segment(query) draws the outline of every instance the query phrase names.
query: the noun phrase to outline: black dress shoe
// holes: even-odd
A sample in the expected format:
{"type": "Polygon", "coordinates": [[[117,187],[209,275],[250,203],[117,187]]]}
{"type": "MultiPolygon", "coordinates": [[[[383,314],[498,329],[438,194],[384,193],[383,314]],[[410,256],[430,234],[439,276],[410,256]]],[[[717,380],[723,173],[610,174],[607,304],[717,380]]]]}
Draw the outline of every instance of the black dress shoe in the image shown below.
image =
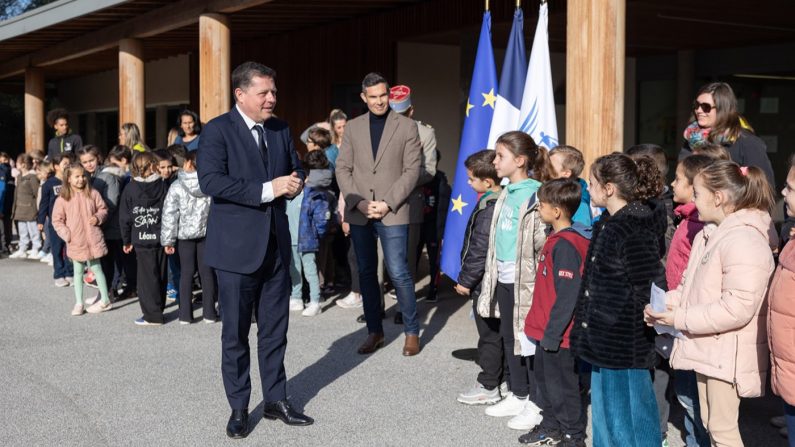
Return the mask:
{"type": "Polygon", "coordinates": [[[395,314],[394,319],[394,324],[402,325],[403,323],[403,317],[402,312],[399,311],[395,314]]]}
{"type": "Polygon", "coordinates": [[[290,404],[286,399],[281,401],[266,403],[264,406],[263,417],[273,420],[278,419],[282,420],[286,425],[303,426],[310,425],[314,423],[313,419],[292,409],[290,404]]]}
{"type": "MultiPolygon", "coordinates": [[[[364,314],[361,314],[361,315],[357,317],[356,321],[363,324],[366,323],[366,319],[364,314]]],[[[381,314],[381,318],[382,320],[386,318],[386,316],[385,311],[382,311],[381,314]]]]}
{"type": "Polygon", "coordinates": [[[233,410],[227,425],[226,432],[229,437],[235,439],[240,439],[245,438],[248,434],[249,429],[248,416],[248,412],[247,408],[242,410],[233,410]]]}

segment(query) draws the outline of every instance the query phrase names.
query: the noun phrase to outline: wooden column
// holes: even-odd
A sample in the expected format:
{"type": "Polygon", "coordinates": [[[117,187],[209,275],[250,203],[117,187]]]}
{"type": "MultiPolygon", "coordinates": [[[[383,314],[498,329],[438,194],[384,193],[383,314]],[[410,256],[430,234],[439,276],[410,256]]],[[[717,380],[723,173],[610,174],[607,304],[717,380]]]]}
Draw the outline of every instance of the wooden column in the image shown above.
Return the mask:
{"type": "Polygon", "coordinates": [[[145,142],[145,83],[143,53],[143,46],[141,41],[136,39],[121,39],[119,43],[119,125],[130,121],[137,124],[141,132],[141,139],[145,142]]]}
{"type": "Polygon", "coordinates": [[[32,67],[25,70],[25,76],[24,114],[25,120],[25,151],[42,150],[46,153],[47,149],[45,145],[45,119],[44,106],[45,94],[44,75],[41,69],[32,67]]]}
{"type": "MultiPolygon", "coordinates": [[[[582,150],[586,161],[586,169],[599,156],[622,150],[623,140],[624,87],[625,77],[625,22],[626,0],[584,0],[567,2],[566,119],[566,143],[582,150]]],[[[588,171],[584,171],[583,177],[588,178],[588,171]]]]}
{"type": "Polygon", "coordinates": [[[228,111],[231,106],[230,78],[231,74],[230,61],[230,31],[227,17],[220,14],[209,13],[200,15],[199,22],[199,110],[200,120],[205,123],[217,116],[228,111]]]}

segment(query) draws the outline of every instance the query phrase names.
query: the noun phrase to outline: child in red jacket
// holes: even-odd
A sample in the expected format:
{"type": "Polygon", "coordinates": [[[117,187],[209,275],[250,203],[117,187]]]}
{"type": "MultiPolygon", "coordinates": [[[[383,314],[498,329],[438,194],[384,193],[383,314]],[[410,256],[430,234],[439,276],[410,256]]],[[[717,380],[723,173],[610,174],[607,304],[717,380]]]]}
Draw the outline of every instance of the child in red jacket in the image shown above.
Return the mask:
{"type": "Polygon", "coordinates": [[[546,183],[538,190],[539,210],[541,220],[552,227],[552,232],[548,237],[540,254],[532,305],[525,321],[525,335],[538,344],[534,360],[535,375],[539,390],[537,403],[542,410],[543,419],[540,425],[518,439],[521,443],[536,445],[556,444],[576,446],[584,446],[586,420],[582,415],[582,404],[579,392],[579,378],[576,360],[570,349],[569,335],[577,302],[582,273],[590,240],[590,228],[578,224],[572,227],[572,217],[580,206],[581,188],[577,182],[569,179],[556,179],[546,183]]]}

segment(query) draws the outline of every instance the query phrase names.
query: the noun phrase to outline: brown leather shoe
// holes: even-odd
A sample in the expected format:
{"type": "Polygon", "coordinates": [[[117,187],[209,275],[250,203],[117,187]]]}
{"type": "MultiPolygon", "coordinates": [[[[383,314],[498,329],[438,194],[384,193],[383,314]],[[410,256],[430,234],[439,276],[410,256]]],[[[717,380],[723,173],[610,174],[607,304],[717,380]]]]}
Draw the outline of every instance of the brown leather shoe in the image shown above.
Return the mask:
{"type": "Polygon", "coordinates": [[[412,356],[417,355],[420,351],[420,346],[419,337],[416,335],[407,334],[405,338],[405,343],[403,349],[403,356],[412,356]]]}
{"type": "Polygon", "coordinates": [[[362,345],[359,347],[357,352],[360,354],[370,354],[374,352],[380,348],[384,346],[384,333],[371,333],[362,345]]]}

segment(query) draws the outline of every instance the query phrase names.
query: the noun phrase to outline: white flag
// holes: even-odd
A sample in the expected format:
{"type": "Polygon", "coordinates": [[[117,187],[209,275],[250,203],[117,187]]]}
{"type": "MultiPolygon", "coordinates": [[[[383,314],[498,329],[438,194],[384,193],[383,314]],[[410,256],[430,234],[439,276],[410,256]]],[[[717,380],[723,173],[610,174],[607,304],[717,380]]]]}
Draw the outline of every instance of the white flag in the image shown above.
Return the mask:
{"type": "Polygon", "coordinates": [[[551,72],[548,39],[548,10],[547,3],[543,2],[540,6],[538,22],[531,51],[520,113],[519,129],[529,134],[538,145],[551,149],[558,145],[558,135],[551,72]]]}

